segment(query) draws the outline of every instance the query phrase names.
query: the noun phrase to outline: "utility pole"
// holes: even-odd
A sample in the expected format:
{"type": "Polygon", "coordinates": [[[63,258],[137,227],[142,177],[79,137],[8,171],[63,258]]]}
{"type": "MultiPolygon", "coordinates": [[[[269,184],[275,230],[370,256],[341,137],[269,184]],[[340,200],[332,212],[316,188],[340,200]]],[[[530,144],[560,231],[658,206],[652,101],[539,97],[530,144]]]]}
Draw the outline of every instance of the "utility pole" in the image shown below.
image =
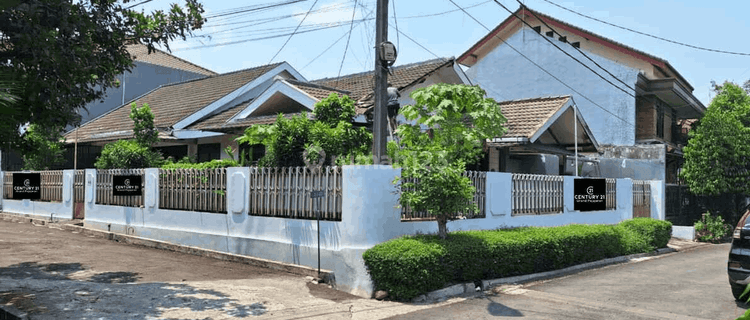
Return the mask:
{"type": "Polygon", "coordinates": [[[377,0],[376,19],[375,62],[375,83],[373,121],[373,146],[372,150],[374,159],[374,164],[381,164],[386,155],[387,133],[387,71],[387,67],[386,63],[381,55],[381,45],[387,41],[388,21],[388,0],[377,0]]]}

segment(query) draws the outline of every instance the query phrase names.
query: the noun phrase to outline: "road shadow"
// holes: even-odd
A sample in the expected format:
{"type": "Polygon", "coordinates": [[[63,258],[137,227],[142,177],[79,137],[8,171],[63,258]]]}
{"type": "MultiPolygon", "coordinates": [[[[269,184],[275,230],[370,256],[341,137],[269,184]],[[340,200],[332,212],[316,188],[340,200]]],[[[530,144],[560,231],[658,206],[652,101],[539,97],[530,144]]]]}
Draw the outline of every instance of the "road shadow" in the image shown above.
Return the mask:
{"type": "Polygon", "coordinates": [[[517,317],[524,317],[523,313],[515,309],[511,308],[487,298],[489,302],[487,306],[487,310],[490,315],[494,316],[517,317]]]}
{"type": "Polygon", "coordinates": [[[33,262],[25,262],[0,269],[0,303],[6,304],[27,313],[36,319],[93,318],[142,319],[184,317],[185,313],[215,311],[226,317],[242,318],[264,315],[268,310],[263,301],[248,304],[244,304],[222,292],[214,290],[197,288],[187,284],[158,282],[146,283],[135,283],[138,274],[130,272],[106,272],[94,274],[87,279],[69,279],[68,275],[86,269],[79,263],[66,263],[40,264],[33,262]]]}

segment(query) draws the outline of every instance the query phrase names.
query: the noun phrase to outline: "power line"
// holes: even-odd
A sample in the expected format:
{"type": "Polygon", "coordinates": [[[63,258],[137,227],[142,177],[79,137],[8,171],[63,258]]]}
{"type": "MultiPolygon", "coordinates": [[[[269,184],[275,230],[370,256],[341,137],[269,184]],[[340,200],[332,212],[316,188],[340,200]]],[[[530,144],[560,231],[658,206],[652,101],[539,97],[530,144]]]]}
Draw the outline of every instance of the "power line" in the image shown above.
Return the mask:
{"type": "Polygon", "coordinates": [[[672,40],[649,34],[625,27],[621,26],[592,17],[569,9],[547,0],[542,0],[544,1],[558,7],[562,9],[583,17],[602,23],[618,28],[642,35],[664,41],[683,46],[705,51],[744,56],[750,56],[750,53],[736,52],[707,48],[688,44],[672,40]]]}
{"type": "MultiPolygon", "coordinates": [[[[599,108],[608,113],[628,124],[635,126],[635,125],[604,108],[586,96],[582,94],[560,79],[553,75],[548,71],[522,53],[503,39],[497,35],[492,35],[495,37],[514,51],[520,55],[525,59],[541,70],[554,79],[575,93],[579,95],[599,108]]],[[[491,32],[491,30],[472,15],[468,13],[465,9],[461,7],[452,0],[448,0],[453,4],[464,12],[468,16],[473,20],[479,24],[489,32],[491,32]]]]}
{"type": "Polygon", "coordinates": [[[321,27],[304,31],[294,32],[263,37],[254,38],[222,43],[192,47],[179,48],[172,51],[184,51],[198,49],[216,47],[236,44],[255,41],[271,39],[278,38],[286,36],[292,36],[295,34],[300,34],[318,31],[328,29],[340,27],[340,25],[331,26],[321,27]]]}
{"type": "Polygon", "coordinates": [[[355,3],[354,8],[352,11],[352,15],[350,27],[344,52],[338,72],[336,83],[335,82],[334,88],[337,88],[338,83],[338,79],[340,76],[346,56],[346,55],[351,37],[352,31],[353,30],[355,14],[356,14],[357,0],[355,0],[355,3]]]}
{"type": "Polygon", "coordinates": [[[134,5],[132,5],[124,9],[128,10],[132,8],[152,1],[154,0],[146,0],[144,1],[143,1],[134,5]]]}
{"type": "Polygon", "coordinates": [[[258,11],[260,10],[278,7],[292,4],[305,1],[307,0],[290,0],[292,1],[280,2],[270,4],[263,6],[263,5],[252,7],[245,7],[246,9],[237,10],[232,12],[222,13],[210,16],[206,16],[205,19],[219,17],[238,14],[248,12],[258,11]]]}
{"type": "Polygon", "coordinates": [[[276,57],[283,49],[288,43],[294,35],[305,20],[316,4],[317,4],[318,0],[315,0],[314,2],[303,18],[297,26],[297,27],[294,32],[291,33],[285,42],[272,58],[269,61],[267,65],[270,65],[271,63],[276,57]]]}
{"type": "MultiPolygon", "coordinates": [[[[580,64],[593,73],[614,87],[631,96],[635,98],[634,94],[627,91],[616,85],[611,81],[595,71],[590,67],[571,55],[567,52],[561,48],[551,40],[544,36],[540,34],[540,38],[541,37],[551,44],[561,52],[580,64]]],[[[502,4],[496,0],[494,0],[497,4],[507,11],[514,17],[530,28],[533,28],[526,20],[519,17],[512,11],[502,4]]],[[[526,7],[519,1],[522,8],[526,7]]]]}
{"type": "MultiPolygon", "coordinates": [[[[582,50],[579,47],[571,45],[571,46],[593,63],[612,77],[624,85],[628,88],[636,92],[636,89],[632,87],[627,83],[617,77],[608,70],[595,61],[582,50]]],[[[519,0],[517,0],[524,8],[529,9],[529,13],[531,13],[537,20],[541,22],[550,29],[553,33],[557,33],[558,35],[562,36],[562,34],[558,32],[538,16],[537,16],[535,12],[526,6],[519,0]]]]}
{"type": "Polygon", "coordinates": [[[395,0],[392,0],[393,15],[394,17],[395,28],[397,32],[397,51],[400,50],[400,41],[398,25],[396,11],[395,0]]]}

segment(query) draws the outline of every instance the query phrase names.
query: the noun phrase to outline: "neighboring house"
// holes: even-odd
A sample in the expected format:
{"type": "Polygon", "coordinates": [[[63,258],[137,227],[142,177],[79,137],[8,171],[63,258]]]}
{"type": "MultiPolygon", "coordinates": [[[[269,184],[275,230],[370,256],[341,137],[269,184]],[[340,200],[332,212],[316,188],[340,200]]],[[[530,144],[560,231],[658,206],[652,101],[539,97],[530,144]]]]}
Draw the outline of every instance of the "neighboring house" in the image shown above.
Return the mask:
{"type": "MultiPolygon", "coordinates": [[[[161,86],[87,123],[64,135],[69,146],[77,139],[79,148],[100,148],[107,143],[117,140],[132,138],[132,121],[129,117],[130,103],[134,102],[140,107],[144,102],[149,104],[155,116],[155,125],[159,133],[160,141],[156,146],[164,155],[179,159],[187,155],[191,155],[202,161],[229,157],[222,151],[230,145],[236,153],[253,146],[238,146],[234,140],[250,125],[274,123],[279,112],[288,117],[307,112],[310,117],[315,104],[332,93],[348,95],[358,102],[356,123],[366,125],[365,115],[372,105],[372,72],[343,76],[337,79],[325,79],[309,82],[287,63],[275,64],[173,84],[161,86]]],[[[395,67],[389,81],[401,90],[401,104],[412,103],[408,95],[414,89],[436,83],[466,83],[467,79],[453,58],[428,61],[395,67]]],[[[92,167],[97,153],[84,157],[79,151],[79,168],[92,167]],[[92,161],[80,161],[86,157],[92,161]]],[[[262,147],[249,150],[257,160],[263,153],[262,147]]]]}
{"type": "Polygon", "coordinates": [[[498,103],[507,121],[505,125],[508,130],[502,137],[490,140],[489,145],[488,171],[523,173],[568,174],[575,173],[565,162],[559,162],[560,157],[575,157],[575,151],[568,149],[577,145],[581,152],[597,152],[599,145],[591,131],[582,114],[575,110],[576,106],[572,96],[560,96],[519,100],[505,101],[498,103]]]}
{"type": "MultiPolygon", "coordinates": [[[[192,125],[216,116],[231,108],[235,108],[245,102],[253,100],[287,80],[306,80],[286,62],[247,69],[178,83],[163,85],[92,120],[65,135],[66,142],[70,145],[77,140],[80,149],[82,145],[100,148],[107,143],[122,139],[133,138],[133,122],[129,117],[131,102],[139,106],[148,103],[154,114],[154,124],[159,133],[160,142],[155,146],[166,155],[178,159],[191,154],[201,160],[217,159],[227,157],[222,151],[226,146],[236,146],[233,137],[219,131],[196,129],[192,125]]],[[[87,157],[79,153],[79,168],[92,168],[97,154],[92,154],[87,157]],[[91,161],[81,162],[82,157],[91,161]]],[[[281,109],[285,105],[286,101],[278,101],[281,109]]],[[[273,100],[278,97],[271,94],[273,100]]]]}
{"type": "Polygon", "coordinates": [[[681,143],[684,139],[677,124],[680,119],[700,118],[705,111],[705,106],[692,94],[693,88],[668,61],[521,6],[515,13],[533,27],[528,27],[515,17],[510,16],[458,58],[458,62],[467,67],[466,74],[472,83],[480,85],[496,100],[528,99],[536,97],[569,95],[574,98],[580,112],[589,122],[590,128],[600,145],[599,166],[604,176],[664,180],[668,183],[675,181],[676,173],[682,162],[681,143]],[[556,48],[546,40],[550,40],[566,52],[580,60],[592,69],[630,93],[615,88],[556,48]],[[583,56],[578,49],[585,53],[593,60],[635,90],[629,89],[583,56]],[[569,86],[564,85],[528,61],[513,49],[517,50],[569,86]]]}

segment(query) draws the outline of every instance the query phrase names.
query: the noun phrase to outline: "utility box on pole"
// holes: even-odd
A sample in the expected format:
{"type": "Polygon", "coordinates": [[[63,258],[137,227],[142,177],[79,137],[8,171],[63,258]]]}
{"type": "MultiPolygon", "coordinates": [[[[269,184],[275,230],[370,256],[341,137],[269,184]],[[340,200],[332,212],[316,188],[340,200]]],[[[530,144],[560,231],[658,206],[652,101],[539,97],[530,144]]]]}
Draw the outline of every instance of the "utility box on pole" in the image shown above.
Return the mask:
{"type": "Polygon", "coordinates": [[[387,154],[386,150],[387,124],[387,73],[388,63],[385,61],[386,57],[381,56],[383,52],[381,45],[387,41],[388,21],[388,0],[377,0],[376,23],[375,63],[375,83],[373,119],[373,146],[372,150],[375,164],[381,164],[387,154]]]}

